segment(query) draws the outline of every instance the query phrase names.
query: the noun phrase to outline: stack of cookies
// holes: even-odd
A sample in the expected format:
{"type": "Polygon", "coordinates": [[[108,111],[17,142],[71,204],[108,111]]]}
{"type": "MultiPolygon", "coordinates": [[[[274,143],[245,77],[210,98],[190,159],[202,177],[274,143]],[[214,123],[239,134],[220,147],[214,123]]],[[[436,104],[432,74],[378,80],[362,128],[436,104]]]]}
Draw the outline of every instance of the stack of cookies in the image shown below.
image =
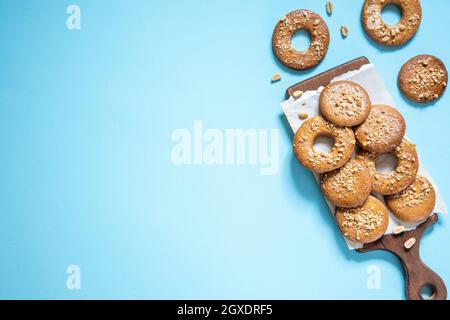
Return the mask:
{"type": "Polygon", "coordinates": [[[389,223],[389,209],[396,218],[405,223],[415,223],[425,220],[432,212],[435,206],[436,196],[432,185],[425,177],[417,175],[419,167],[419,161],[415,145],[405,138],[406,126],[403,116],[394,108],[388,105],[372,104],[366,91],[362,86],[350,81],[336,81],[325,87],[321,93],[319,102],[321,115],[306,120],[296,133],[293,145],[296,157],[302,165],[321,176],[320,182],[322,191],[329,202],[336,206],[336,221],[344,236],[349,240],[361,243],[369,243],[377,240],[385,233],[389,223]],[[387,154],[394,156],[397,161],[396,167],[392,172],[384,173],[377,171],[376,164],[378,159],[387,154]],[[314,149],[316,139],[323,136],[334,139],[334,144],[329,152],[321,152],[314,149]]]}

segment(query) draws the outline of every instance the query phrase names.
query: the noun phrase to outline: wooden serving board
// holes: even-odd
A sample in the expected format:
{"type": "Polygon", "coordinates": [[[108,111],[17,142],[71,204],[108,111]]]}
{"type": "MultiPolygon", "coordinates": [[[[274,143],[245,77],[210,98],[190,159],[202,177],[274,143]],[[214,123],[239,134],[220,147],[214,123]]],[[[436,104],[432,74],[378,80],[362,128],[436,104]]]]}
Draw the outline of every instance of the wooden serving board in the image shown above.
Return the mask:
{"type": "MultiPolygon", "coordinates": [[[[396,255],[400,260],[403,265],[405,273],[406,293],[409,300],[423,300],[422,290],[428,286],[434,291],[430,299],[437,300],[445,300],[447,296],[447,290],[444,282],[440,277],[422,262],[419,251],[421,238],[425,230],[439,219],[436,212],[415,229],[398,235],[386,235],[377,241],[366,245],[356,252],[363,253],[375,250],[383,250],[388,251],[396,255]],[[407,250],[404,245],[406,241],[411,238],[416,238],[416,243],[412,248],[407,250]]],[[[357,70],[364,65],[370,63],[366,57],[360,57],[310,78],[292,86],[287,89],[286,94],[288,99],[295,91],[299,90],[304,92],[310,90],[315,90],[321,86],[325,86],[329,84],[332,79],[349,71],[357,70]]]]}

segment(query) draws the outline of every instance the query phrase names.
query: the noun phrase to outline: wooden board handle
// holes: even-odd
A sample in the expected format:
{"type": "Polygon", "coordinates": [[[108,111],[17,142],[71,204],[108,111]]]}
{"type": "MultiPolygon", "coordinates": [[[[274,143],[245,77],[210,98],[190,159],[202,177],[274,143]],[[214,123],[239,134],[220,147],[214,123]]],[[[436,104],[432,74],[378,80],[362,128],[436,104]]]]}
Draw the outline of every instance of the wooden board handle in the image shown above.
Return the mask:
{"type": "Polygon", "coordinates": [[[447,296],[447,290],[444,282],[439,276],[423,263],[420,257],[420,240],[426,228],[434,224],[438,219],[436,212],[415,229],[410,231],[405,232],[399,235],[386,235],[377,241],[366,245],[362,248],[356,251],[363,253],[375,250],[383,250],[388,251],[394,254],[399,258],[403,265],[405,273],[406,289],[406,293],[409,300],[421,300],[425,299],[421,291],[428,285],[433,292],[429,299],[438,300],[445,300],[447,296]],[[410,249],[405,249],[405,242],[411,238],[415,238],[416,242],[410,249]]]}

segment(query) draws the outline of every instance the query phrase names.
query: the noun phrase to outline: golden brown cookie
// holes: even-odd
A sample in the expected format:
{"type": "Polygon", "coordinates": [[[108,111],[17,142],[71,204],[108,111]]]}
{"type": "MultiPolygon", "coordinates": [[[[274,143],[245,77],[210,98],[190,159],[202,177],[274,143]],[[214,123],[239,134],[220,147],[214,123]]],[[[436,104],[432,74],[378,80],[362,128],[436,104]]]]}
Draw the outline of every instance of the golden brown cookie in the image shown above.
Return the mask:
{"type": "Polygon", "coordinates": [[[371,107],[371,103],[368,95],[365,89],[356,83],[349,81],[337,81],[331,83],[322,90],[320,97],[320,110],[323,116],[329,121],[337,125],[350,127],[358,125],[365,121],[369,114],[371,107]]]}
{"type": "Polygon", "coordinates": [[[419,161],[415,146],[415,145],[405,139],[403,139],[402,143],[393,150],[392,154],[397,160],[397,167],[389,174],[377,172],[376,167],[376,160],[381,155],[360,150],[357,155],[357,159],[365,162],[369,168],[373,176],[373,191],[385,195],[390,195],[398,193],[410,185],[416,177],[419,166],[419,161]]]}
{"type": "Polygon", "coordinates": [[[276,26],[273,34],[272,43],[273,51],[281,63],[287,67],[298,70],[303,70],[311,68],[319,63],[324,57],[328,49],[330,37],[328,27],[322,18],[317,14],[308,10],[297,10],[283,16],[276,26]],[[297,51],[292,44],[292,38],[298,30],[306,30],[310,35],[310,45],[308,49],[304,51],[297,51]]]}
{"type": "Polygon", "coordinates": [[[430,215],[435,207],[436,197],[434,189],[431,183],[425,178],[421,176],[417,176],[413,183],[401,192],[395,195],[385,196],[385,200],[388,207],[394,215],[396,217],[400,220],[407,223],[413,223],[422,221],[430,215]]]}
{"type": "Polygon", "coordinates": [[[321,188],[326,198],[335,206],[348,208],[362,206],[369,196],[372,188],[372,175],[367,166],[361,161],[355,159],[351,159],[343,166],[333,171],[325,173],[322,177],[321,182],[321,188]]]}
{"type": "Polygon", "coordinates": [[[362,24],[368,36],[377,43],[387,46],[396,46],[404,44],[415,35],[420,25],[422,17],[422,12],[420,2],[419,0],[365,0],[362,11],[362,24]],[[396,24],[391,26],[385,23],[382,19],[381,13],[383,8],[389,4],[393,4],[399,7],[402,14],[401,20],[396,24]]]}
{"type": "Polygon", "coordinates": [[[437,99],[443,94],[446,88],[448,80],[448,75],[447,70],[443,62],[436,57],[429,55],[418,55],[407,61],[402,67],[398,76],[398,85],[402,93],[409,99],[415,102],[422,103],[427,103],[437,99]]]}
{"type": "Polygon", "coordinates": [[[302,165],[311,170],[318,173],[322,173],[334,170],[344,165],[350,158],[355,148],[355,138],[352,129],[344,127],[337,126],[327,121],[321,115],[305,120],[295,135],[293,145],[294,153],[296,157],[302,165]],[[322,136],[327,136],[334,139],[334,145],[329,152],[316,152],[314,149],[314,143],[315,139],[322,136]]]}
{"type": "Polygon", "coordinates": [[[365,150],[379,154],[392,151],[394,148],[400,144],[405,134],[406,126],[404,118],[395,108],[385,105],[372,105],[371,111],[365,122],[363,123],[355,129],[355,135],[358,142],[361,146],[365,150]]]}
{"type": "Polygon", "coordinates": [[[385,206],[380,200],[373,196],[369,196],[365,203],[361,207],[353,208],[336,208],[336,220],[339,228],[343,234],[347,239],[361,243],[369,243],[377,240],[383,236],[387,228],[389,221],[389,216],[387,208],[385,206]]]}

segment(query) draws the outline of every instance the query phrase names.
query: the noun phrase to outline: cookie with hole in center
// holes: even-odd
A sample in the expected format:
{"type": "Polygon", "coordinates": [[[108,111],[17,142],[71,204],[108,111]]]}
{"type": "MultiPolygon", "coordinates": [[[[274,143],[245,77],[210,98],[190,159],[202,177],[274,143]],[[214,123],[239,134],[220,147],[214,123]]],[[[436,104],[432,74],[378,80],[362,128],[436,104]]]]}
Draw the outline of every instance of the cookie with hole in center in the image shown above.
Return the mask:
{"type": "Polygon", "coordinates": [[[338,227],[346,238],[352,241],[358,242],[363,244],[372,242],[377,240],[383,236],[389,224],[389,216],[387,208],[380,200],[373,196],[370,196],[362,206],[354,208],[336,208],[336,219],[338,227]]]}
{"type": "Polygon", "coordinates": [[[358,142],[361,147],[366,150],[377,154],[390,152],[401,143],[406,131],[406,125],[403,116],[393,107],[386,105],[372,105],[371,111],[365,122],[358,126],[355,130],[355,135],[358,142]]]}
{"type": "Polygon", "coordinates": [[[425,220],[433,211],[436,201],[436,195],[433,186],[425,177],[417,176],[413,183],[401,192],[395,195],[385,196],[385,200],[386,204],[393,214],[400,220],[407,223],[416,223],[425,220]]]}
{"type": "Polygon", "coordinates": [[[443,62],[437,57],[430,55],[418,55],[407,61],[402,67],[398,76],[398,85],[402,93],[409,99],[418,103],[429,103],[439,98],[445,92],[448,80],[448,72],[443,62]]]}
{"type": "Polygon", "coordinates": [[[318,173],[322,173],[334,170],[344,165],[351,157],[355,148],[356,142],[352,128],[341,127],[334,125],[321,116],[317,116],[304,121],[294,137],[293,147],[295,156],[302,165],[314,172],[318,173]],[[314,143],[316,139],[325,136],[334,139],[334,144],[329,152],[319,152],[314,149],[314,143]]]}
{"type": "Polygon", "coordinates": [[[415,145],[405,139],[403,139],[402,143],[393,150],[391,154],[396,158],[397,164],[393,171],[389,173],[382,173],[377,171],[376,166],[376,161],[381,155],[362,150],[358,151],[356,158],[367,165],[373,177],[373,191],[383,195],[391,195],[400,192],[411,184],[416,177],[419,167],[419,160],[415,145]]]}
{"type": "Polygon", "coordinates": [[[325,22],[320,15],[308,10],[296,10],[282,17],[275,27],[272,39],[272,45],[275,55],[282,64],[289,68],[297,70],[303,70],[311,68],[317,65],[326,55],[329,45],[330,37],[328,28],[325,22]],[[294,48],[292,44],[292,38],[297,31],[304,30],[308,32],[310,36],[310,45],[308,49],[304,51],[299,51],[294,48]]]}
{"type": "Polygon", "coordinates": [[[321,181],[321,188],[326,198],[335,206],[348,208],[351,207],[357,207],[363,205],[369,196],[372,188],[372,175],[367,166],[361,161],[355,159],[351,159],[342,167],[333,171],[323,174],[321,181]]]}
{"type": "Polygon", "coordinates": [[[398,46],[403,44],[410,40],[417,32],[422,19],[422,12],[421,5],[419,0],[365,0],[362,11],[361,20],[367,35],[373,40],[379,44],[387,46],[398,46]],[[396,25],[390,25],[384,22],[382,18],[382,11],[385,6],[391,4],[397,6],[401,12],[401,19],[396,25]]]}
{"type": "Polygon", "coordinates": [[[321,114],[329,121],[337,125],[342,126],[350,127],[358,125],[365,121],[370,112],[371,104],[369,97],[366,91],[362,86],[350,81],[337,81],[329,84],[321,92],[319,101],[321,114]]]}

